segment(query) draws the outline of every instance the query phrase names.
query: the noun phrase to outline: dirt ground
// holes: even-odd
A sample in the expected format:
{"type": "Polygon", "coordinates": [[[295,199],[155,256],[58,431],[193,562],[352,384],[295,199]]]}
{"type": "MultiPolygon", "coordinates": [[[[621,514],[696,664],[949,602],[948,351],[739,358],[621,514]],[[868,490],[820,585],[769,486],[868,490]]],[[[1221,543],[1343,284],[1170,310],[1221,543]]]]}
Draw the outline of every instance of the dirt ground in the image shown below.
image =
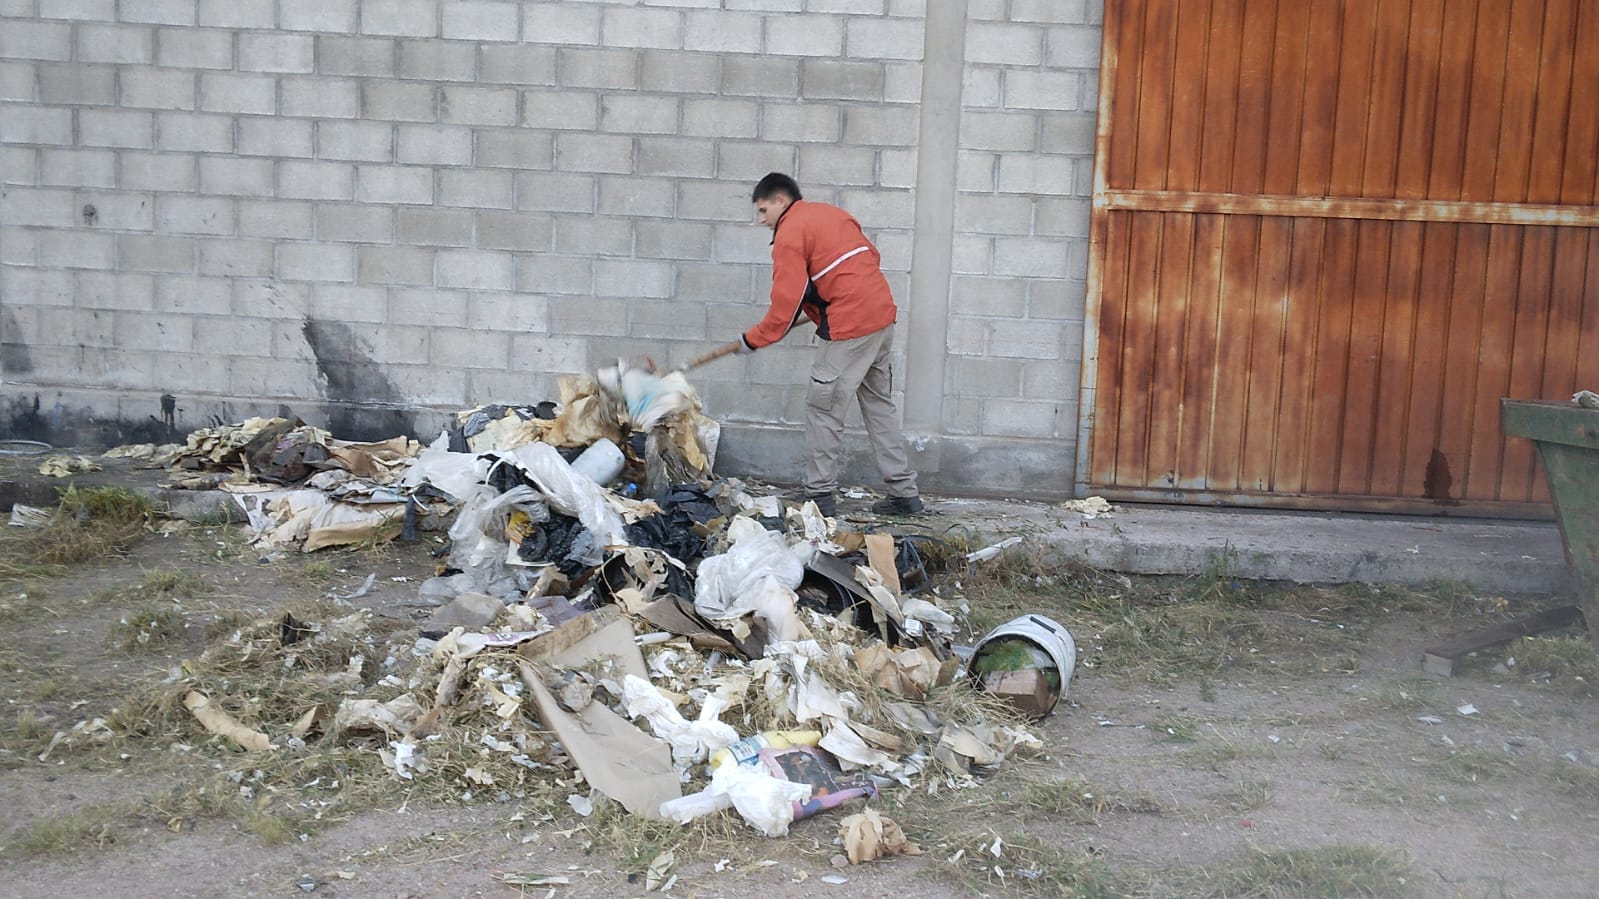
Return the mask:
{"type": "MultiPolygon", "coordinates": [[[[837,812],[797,823],[788,838],[767,840],[730,819],[708,827],[643,826],[609,809],[590,817],[485,791],[400,784],[340,803],[339,786],[326,791],[328,815],[279,816],[254,760],[196,732],[185,740],[129,735],[38,759],[54,733],[125,706],[133,693],[157,687],[231,628],[297,603],[349,592],[375,573],[373,590],[353,603],[402,638],[426,615],[415,588],[434,568],[427,541],[262,561],[233,527],[172,525],[117,554],[44,571],[15,560],[0,578],[0,695],[0,894],[160,896],[644,896],[644,867],[665,846],[676,852],[676,896],[1121,895],[1164,896],[1574,896],[1595,894],[1594,832],[1599,831],[1599,705],[1592,696],[1594,653],[1579,637],[1520,643],[1471,661],[1454,679],[1424,678],[1418,664],[1423,645],[1555,598],[1510,602],[1460,592],[1295,588],[1230,581],[1222,571],[1200,579],[1153,581],[1058,569],[1036,558],[960,585],[979,627],[1024,610],[1048,613],[1072,629],[1080,654],[1068,701],[1036,728],[1045,750],[1016,758],[972,788],[886,792],[879,803],[927,852],[844,869],[835,868],[837,812]],[[549,885],[507,885],[504,874],[565,879],[549,885]],[[216,799],[217,782],[240,794],[216,799]]],[[[327,786],[298,784],[300,800],[327,786]]]]}

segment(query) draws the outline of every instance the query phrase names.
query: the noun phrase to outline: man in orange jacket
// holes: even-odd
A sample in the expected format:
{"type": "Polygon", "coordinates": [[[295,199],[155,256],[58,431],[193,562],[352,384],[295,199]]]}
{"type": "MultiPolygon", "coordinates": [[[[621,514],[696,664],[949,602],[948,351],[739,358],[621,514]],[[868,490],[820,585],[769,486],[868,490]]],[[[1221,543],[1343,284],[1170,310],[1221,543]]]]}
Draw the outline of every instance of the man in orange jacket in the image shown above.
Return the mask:
{"type": "Polygon", "coordinates": [[[797,183],[788,175],[770,173],[751,192],[760,223],[773,230],[771,304],[761,321],[741,335],[740,352],[751,352],[780,341],[804,316],[814,323],[821,342],[812,367],[806,407],[807,466],[803,492],[828,516],[834,515],[843,430],[850,398],[858,403],[889,497],[873,505],[874,513],[915,514],[923,509],[893,400],[891,350],[897,310],[876,249],[864,235],[858,222],[844,210],[822,203],[804,201],[797,183]]]}

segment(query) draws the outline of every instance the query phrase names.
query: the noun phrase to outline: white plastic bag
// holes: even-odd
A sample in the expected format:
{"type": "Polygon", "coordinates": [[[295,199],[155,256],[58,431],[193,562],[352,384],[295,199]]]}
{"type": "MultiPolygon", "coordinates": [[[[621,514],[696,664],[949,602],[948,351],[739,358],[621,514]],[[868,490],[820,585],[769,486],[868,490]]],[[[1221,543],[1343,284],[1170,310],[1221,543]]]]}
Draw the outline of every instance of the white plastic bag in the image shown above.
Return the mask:
{"type": "MultiPolygon", "coordinates": [[[[712,717],[701,716],[701,720],[687,721],[661,692],[648,681],[630,673],[623,681],[623,704],[630,717],[646,717],[656,737],[671,745],[674,761],[679,764],[702,762],[715,750],[724,748],[739,739],[737,732],[730,726],[712,717]]],[[[714,706],[706,705],[705,712],[714,712],[714,706]]]]}
{"type": "Polygon", "coordinates": [[[489,463],[475,454],[450,452],[448,448],[448,435],[446,431],[420,454],[407,470],[400,485],[408,491],[426,482],[458,500],[464,500],[482,485],[489,463]]]}
{"type": "Polygon", "coordinates": [[[800,584],[804,574],[804,561],[791,550],[781,534],[767,530],[750,518],[739,516],[727,528],[734,545],[725,553],[703,559],[698,570],[694,606],[703,615],[713,620],[737,617],[755,609],[738,607],[740,599],[757,588],[763,578],[772,577],[777,584],[791,591],[800,584]]]}
{"type": "Polygon", "coordinates": [[[516,466],[538,487],[551,507],[564,514],[577,517],[603,547],[627,546],[623,521],[607,499],[607,492],[588,477],[574,471],[552,446],[541,442],[528,444],[498,455],[500,459],[516,466]]]}

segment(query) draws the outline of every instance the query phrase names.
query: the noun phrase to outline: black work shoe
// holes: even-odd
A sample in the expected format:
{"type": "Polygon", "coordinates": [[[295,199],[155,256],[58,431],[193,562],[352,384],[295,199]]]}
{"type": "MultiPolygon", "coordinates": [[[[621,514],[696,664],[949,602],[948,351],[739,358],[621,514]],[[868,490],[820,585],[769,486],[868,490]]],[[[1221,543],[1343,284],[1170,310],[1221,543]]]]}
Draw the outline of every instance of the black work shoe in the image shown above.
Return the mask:
{"type": "Polygon", "coordinates": [[[833,493],[821,494],[807,494],[801,498],[801,506],[805,502],[814,502],[821,514],[825,517],[836,517],[836,497],[833,493]]]}
{"type": "Polygon", "coordinates": [[[882,515],[911,515],[923,512],[925,507],[918,494],[904,497],[891,496],[874,503],[871,507],[872,512],[882,515]]]}

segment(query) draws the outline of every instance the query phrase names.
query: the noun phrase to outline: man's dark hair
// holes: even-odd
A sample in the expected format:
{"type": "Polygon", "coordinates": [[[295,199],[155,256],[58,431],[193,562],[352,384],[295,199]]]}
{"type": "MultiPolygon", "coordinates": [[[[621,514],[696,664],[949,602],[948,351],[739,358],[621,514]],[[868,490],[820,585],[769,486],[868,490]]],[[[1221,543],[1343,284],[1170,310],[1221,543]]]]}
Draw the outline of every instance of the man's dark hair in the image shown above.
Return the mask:
{"type": "Polygon", "coordinates": [[[751,198],[752,202],[758,202],[769,199],[779,193],[786,194],[792,200],[803,200],[798,184],[789,176],[784,174],[774,172],[766,175],[758,182],[752,192],[751,198]]]}

